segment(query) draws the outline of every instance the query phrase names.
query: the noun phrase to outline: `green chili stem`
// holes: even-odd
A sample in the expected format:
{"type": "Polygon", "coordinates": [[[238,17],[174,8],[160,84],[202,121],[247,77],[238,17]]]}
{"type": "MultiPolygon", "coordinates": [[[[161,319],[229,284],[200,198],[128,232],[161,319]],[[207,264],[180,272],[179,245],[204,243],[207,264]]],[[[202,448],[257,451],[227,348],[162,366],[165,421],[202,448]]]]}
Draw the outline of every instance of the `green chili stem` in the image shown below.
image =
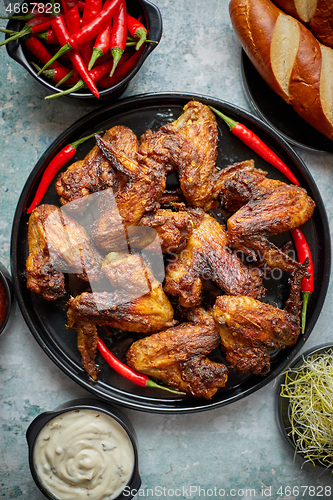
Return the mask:
{"type": "Polygon", "coordinates": [[[302,292],[302,296],[303,302],[302,306],[301,319],[301,328],[302,334],[304,333],[306,324],[307,307],[309,298],[310,298],[311,292],[305,291],[306,292],[302,292]]]}

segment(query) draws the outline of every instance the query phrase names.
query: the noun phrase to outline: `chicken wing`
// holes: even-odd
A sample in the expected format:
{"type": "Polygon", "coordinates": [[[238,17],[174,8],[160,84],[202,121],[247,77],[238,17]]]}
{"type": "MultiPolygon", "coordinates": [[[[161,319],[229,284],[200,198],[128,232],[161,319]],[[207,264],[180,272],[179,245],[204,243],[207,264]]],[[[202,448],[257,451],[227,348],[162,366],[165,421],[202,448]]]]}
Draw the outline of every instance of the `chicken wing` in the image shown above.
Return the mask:
{"type": "Polygon", "coordinates": [[[227,362],[239,373],[249,373],[261,375],[266,375],[270,369],[270,361],[269,352],[278,349],[284,348],[295,344],[300,333],[300,317],[301,305],[300,292],[302,280],[307,273],[308,262],[304,262],[299,268],[293,271],[289,279],[290,293],[283,310],[277,307],[259,301],[252,297],[236,296],[222,296],[218,297],[213,308],[215,320],[219,330],[227,362]]]}
{"type": "MultiPolygon", "coordinates": [[[[114,169],[111,162],[105,156],[97,145],[88,153],[84,159],[76,162],[69,166],[65,172],[60,176],[55,185],[58,196],[59,194],[61,205],[71,202],[71,209],[74,210],[80,208],[80,200],[88,195],[108,188],[119,189],[118,185],[119,179],[115,180],[114,175],[114,169]]],[[[136,136],[128,127],[122,126],[115,126],[110,129],[104,134],[103,138],[106,143],[112,143],[114,148],[125,152],[128,156],[133,157],[136,155],[138,148],[138,141],[136,136]]]]}
{"type": "MultiPolygon", "coordinates": [[[[97,142],[104,155],[107,157],[117,171],[115,177],[117,181],[114,192],[122,224],[125,226],[136,226],[144,214],[155,210],[159,208],[159,201],[162,195],[166,185],[166,173],[163,165],[159,165],[148,158],[143,156],[138,153],[132,157],[124,151],[115,147],[111,143],[107,143],[104,139],[97,137],[97,142]]],[[[120,250],[118,243],[119,239],[119,233],[123,228],[113,225],[114,217],[113,210],[106,210],[102,217],[93,224],[92,233],[92,237],[97,246],[106,251],[116,251],[120,250]]]]}
{"type": "Polygon", "coordinates": [[[69,315],[78,323],[90,321],[95,324],[109,326],[126,331],[142,333],[153,333],[174,325],[174,311],[160,284],[154,277],[140,256],[135,255],[111,256],[104,261],[102,268],[105,275],[109,278],[114,290],[110,292],[85,292],[68,301],[69,315]]]}
{"type": "Polygon", "coordinates": [[[299,321],[296,316],[271,305],[259,301],[251,297],[225,295],[218,297],[214,306],[214,318],[218,327],[226,360],[238,373],[248,373],[266,375],[270,369],[270,362],[269,351],[295,345],[300,332],[299,321]]]}
{"type": "Polygon", "coordinates": [[[215,117],[209,107],[193,99],[183,107],[183,112],[178,119],[161,127],[155,134],[148,130],[140,140],[140,152],[153,161],[158,165],[164,165],[165,171],[177,170],[178,172],[181,190],[189,206],[202,207],[205,211],[214,206],[219,192],[219,181],[220,173],[216,168],[218,133],[215,117]]]}
{"type": "Polygon", "coordinates": [[[275,235],[302,225],[309,220],[313,213],[316,204],[307,194],[305,189],[295,185],[289,185],[278,180],[268,179],[265,172],[254,168],[254,161],[249,161],[230,166],[223,171],[223,179],[221,191],[224,207],[231,212],[235,212],[228,220],[227,225],[229,242],[232,247],[250,255],[255,259],[259,256],[264,261],[272,268],[276,267],[288,272],[294,271],[300,265],[268,240],[268,236],[275,235]]]}
{"type": "Polygon", "coordinates": [[[228,249],[228,241],[226,229],[209,215],[205,214],[201,223],[192,233],[185,248],[176,258],[169,262],[166,269],[165,290],[168,294],[178,297],[179,304],[184,307],[191,307],[201,304],[202,298],[203,279],[209,279],[216,283],[225,293],[233,295],[247,295],[258,298],[263,292],[261,270],[245,266],[236,253],[228,249]]]}
{"type": "Polygon", "coordinates": [[[65,213],[59,207],[43,204],[34,209],[29,218],[28,235],[29,254],[26,263],[27,288],[41,295],[47,300],[55,300],[66,295],[64,273],[76,274],[78,278],[88,282],[93,282],[102,280],[104,276],[101,270],[102,258],[92,243],[85,229],[77,223],[77,221],[65,213]]]}
{"type": "Polygon", "coordinates": [[[170,386],[191,396],[208,399],[212,398],[219,388],[224,387],[227,381],[228,370],[224,364],[211,361],[207,356],[220,345],[220,338],[213,319],[211,315],[202,309],[198,308],[192,311],[188,322],[141,339],[133,343],[127,352],[126,358],[129,365],[140,372],[157,379],[170,386]]]}

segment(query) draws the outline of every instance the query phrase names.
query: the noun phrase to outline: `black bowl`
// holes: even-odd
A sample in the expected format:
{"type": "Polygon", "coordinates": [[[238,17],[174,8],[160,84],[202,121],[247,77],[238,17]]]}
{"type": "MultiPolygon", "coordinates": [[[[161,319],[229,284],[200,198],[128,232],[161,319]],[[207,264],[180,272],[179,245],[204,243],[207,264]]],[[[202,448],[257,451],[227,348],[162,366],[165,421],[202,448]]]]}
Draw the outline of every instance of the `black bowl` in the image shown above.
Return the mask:
{"type": "MultiPolygon", "coordinates": [[[[137,73],[149,55],[156,47],[159,43],[146,43],[144,49],[140,58],[136,65],[121,82],[109,88],[99,90],[99,100],[88,89],[69,94],[68,97],[78,100],[82,100],[86,104],[100,104],[102,100],[113,100],[120,96],[126,89],[129,83],[137,73]]],[[[135,17],[142,15],[144,20],[143,22],[147,28],[149,39],[159,42],[162,35],[162,20],[160,12],[158,8],[147,0],[126,0],[128,12],[135,17]]],[[[37,63],[37,59],[26,49],[21,39],[9,43],[6,46],[9,56],[23,66],[33,77],[53,94],[62,92],[63,88],[57,88],[53,85],[52,81],[43,76],[39,76],[34,68],[29,62],[33,61],[37,63]]],[[[18,31],[22,28],[24,23],[19,21],[10,20],[7,26],[8,29],[18,31]]],[[[24,4],[32,4],[27,0],[21,4],[21,11],[24,4]]]]}
{"type": "Polygon", "coordinates": [[[9,273],[5,267],[0,263],[0,283],[4,290],[6,303],[5,306],[5,310],[2,319],[0,317],[0,334],[3,332],[8,322],[14,299],[14,290],[9,273]]]}
{"type": "MultiPolygon", "coordinates": [[[[276,416],[278,427],[284,439],[293,450],[295,453],[296,445],[291,435],[291,431],[292,429],[290,420],[288,415],[289,403],[289,399],[280,395],[282,386],[284,385],[285,379],[285,373],[280,376],[277,386],[276,399],[276,416]]],[[[306,358],[314,354],[324,353],[333,348],[333,343],[325,343],[308,350],[296,358],[289,366],[286,370],[295,368],[301,365],[306,358]]],[[[328,467],[317,461],[313,461],[316,466],[327,468],[328,467]]],[[[306,460],[304,454],[298,451],[296,455],[306,460]]]]}
{"type": "Polygon", "coordinates": [[[122,493],[114,500],[123,500],[133,498],[135,492],[139,490],[141,483],[138,466],[138,452],[136,442],[136,436],[135,431],[131,423],[125,415],[117,408],[100,400],[92,399],[79,399],[69,401],[61,405],[54,410],[45,412],[37,416],[31,423],[26,431],[26,435],[29,451],[29,464],[32,476],[36,484],[42,493],[50,500],[54,500],[54,497],[45,488],[41,482],[36,472],[33,462],[33,455],[34,445],[39,433],[48,422],[61,414],[71,411],[86,409],[99,411],[104,413],[112,418],[121,425],[129,437],[133,447],[134,453],[134,466],[132,475],[126,486],[129,486],[128,491],[122,493]]]}

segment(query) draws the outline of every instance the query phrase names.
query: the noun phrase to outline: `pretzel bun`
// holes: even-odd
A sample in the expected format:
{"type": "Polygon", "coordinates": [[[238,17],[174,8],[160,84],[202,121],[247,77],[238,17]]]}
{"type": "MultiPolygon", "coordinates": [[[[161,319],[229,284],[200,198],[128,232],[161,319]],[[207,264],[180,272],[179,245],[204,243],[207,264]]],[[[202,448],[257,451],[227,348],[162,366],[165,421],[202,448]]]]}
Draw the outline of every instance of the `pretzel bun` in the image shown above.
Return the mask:
{"type": "Polygon", "coordinates": [[[284,13],[278,7],[268,0],[231,0],[229,4],[229,12],[234,30],[244,50],[256,69],[269,86],[288,103],[292,105],[297,113],[321,133],[333,140],[333,50],[321,44],[305,26],[293,17],[284,13]]]}
{"type": "Polygon", "coordinates": [[[308,27],[317,38],[326,46],[333,47],[333,0],[274,0],[274,3],[288,14],[293,16],[302,22],[308,25],[308,27]]]}

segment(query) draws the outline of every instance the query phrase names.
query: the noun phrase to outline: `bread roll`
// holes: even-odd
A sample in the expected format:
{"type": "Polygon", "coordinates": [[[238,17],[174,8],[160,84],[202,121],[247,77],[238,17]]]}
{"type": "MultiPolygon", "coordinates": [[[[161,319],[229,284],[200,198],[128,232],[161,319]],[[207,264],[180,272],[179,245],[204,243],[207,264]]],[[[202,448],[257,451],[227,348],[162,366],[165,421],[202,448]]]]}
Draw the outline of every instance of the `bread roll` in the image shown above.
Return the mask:
{"type": "Polygon", "coordinates": [[[316,37],[324,44],[333,48],[333,0],[273,0],[275,4],[287,13],[293,16],[302,22],[308,25],[309,28],[316,37]]]}
{"type": "Polygon", "coordinates": [[[300,22],[293,17],[286,14],[269,0],[231,0],[229,6],[230,16],[234,30],[244,50],[259,73],[269,86],[288,103],[292,105],[297,113],[320,132],[333,141],[333,50],[320,44],[311,32],[300,22]]]}

